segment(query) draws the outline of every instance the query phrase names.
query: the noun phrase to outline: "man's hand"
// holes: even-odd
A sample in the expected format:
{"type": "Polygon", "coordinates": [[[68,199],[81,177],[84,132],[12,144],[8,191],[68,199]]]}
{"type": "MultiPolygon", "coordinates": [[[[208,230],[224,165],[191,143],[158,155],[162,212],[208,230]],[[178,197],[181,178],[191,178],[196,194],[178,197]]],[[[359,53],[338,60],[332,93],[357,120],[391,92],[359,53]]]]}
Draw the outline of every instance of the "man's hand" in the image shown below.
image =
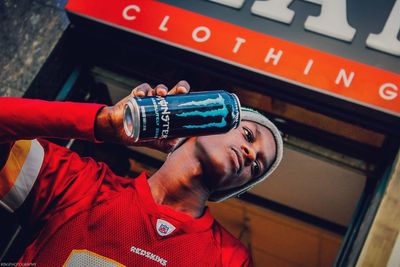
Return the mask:
{"type": "Polygon", "coordinates": [[[96,117],[95,128],[95,134],[97,139],[101,141],[120,143],[127,145],[143,145],[167,152],[177,143],[179,139],[163,139],[141,142],[135,142],[125,134],[123,123],[123,115],[124,107],[128,100],[132,96],[139,97],[160,95],[161,96],[180,94],[187,94],[190,90],[190,86],[187,82],[182,80],[170,90],[164,85],[160,84],[153,88],[147,83],[142,84],[133,89],[130,95],[126,97],[113,106],[105,107],[100,110],[96,117]]]}

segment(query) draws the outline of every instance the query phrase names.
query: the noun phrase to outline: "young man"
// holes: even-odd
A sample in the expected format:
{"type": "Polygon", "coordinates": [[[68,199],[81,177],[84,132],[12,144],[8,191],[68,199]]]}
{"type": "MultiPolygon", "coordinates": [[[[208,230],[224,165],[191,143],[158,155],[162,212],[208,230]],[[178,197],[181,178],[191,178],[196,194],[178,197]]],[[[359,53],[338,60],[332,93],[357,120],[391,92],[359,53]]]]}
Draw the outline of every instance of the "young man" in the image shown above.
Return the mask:
{"type": "MultiPolygon", "coordinates": [[[[122,111],[127,97],[111,108],[95,104],[62,103],[10,98],[0,98],[0,204],[9,211],[17,213],[23,225],[32,235],[30,242],[20,260],[21,263],[34,263],[39,266],[252,266],[251,258],[244,246],[215,221],[206,206],[207,200],[220,201],[243,192],[264,179],[275,169],[282,157],[282,142],[278,131],[273,124],[260,114],[250,110],[243,110],[240,127],[225,134],[136,144],[126,137],[122,125],[122,111]],[[104,163],[98,163],[89,158],[82,158],[69,150],[46,141],[43,137],[77,138],[94,141],[107,141],[120,142],[131,145],[145,145],[172,152],[161,168],[150,177],[143,173],[135,179],[118,177],[104,163]]],[[[189,89],[187,82],[182,81],[170,91],[163,85],[152,88],[144,83],[132,91],[132,95],[137,96],[188,93],[189,89]]]]}

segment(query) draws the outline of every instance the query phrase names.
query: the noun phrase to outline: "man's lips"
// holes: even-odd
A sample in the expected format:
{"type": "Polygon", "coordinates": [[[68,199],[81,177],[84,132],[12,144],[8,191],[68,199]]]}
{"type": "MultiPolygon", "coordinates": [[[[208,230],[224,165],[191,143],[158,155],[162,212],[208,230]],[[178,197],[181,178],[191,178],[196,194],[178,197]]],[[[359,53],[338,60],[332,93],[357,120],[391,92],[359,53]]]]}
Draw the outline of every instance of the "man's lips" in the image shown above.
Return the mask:
{"type": "MultiPolygon", "coordinates": [[[[237,163],[237,169],[236,171],[238,175],[242,170],[243,166],[243,159],[240,152],[237,148],[233,147],[232,148],[232,149],[235,155],[236,155],[237,163]]],[[[236,163],[236,160],[235,161],[236,163]]]]}

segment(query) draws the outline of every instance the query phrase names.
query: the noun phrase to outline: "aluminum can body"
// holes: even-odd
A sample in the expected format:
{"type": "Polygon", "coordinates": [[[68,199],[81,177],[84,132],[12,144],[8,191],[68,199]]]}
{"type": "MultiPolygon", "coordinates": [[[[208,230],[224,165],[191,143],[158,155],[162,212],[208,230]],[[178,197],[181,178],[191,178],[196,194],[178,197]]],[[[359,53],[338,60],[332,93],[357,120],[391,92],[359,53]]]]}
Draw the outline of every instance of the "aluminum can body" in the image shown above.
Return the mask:
{"type": "Polygon", "coordinates": [[[233,128],[237,128],[240,122],[240,103],[236,95],[222,90],[217,91],[210,91],[198,92],[182,95],[153,96],[149,97],[131,97],[125,106],[124,113],[124,128],[127,135],[136,141],[143,140],[194,136],[218,134],[227,132],[233,128]]]}

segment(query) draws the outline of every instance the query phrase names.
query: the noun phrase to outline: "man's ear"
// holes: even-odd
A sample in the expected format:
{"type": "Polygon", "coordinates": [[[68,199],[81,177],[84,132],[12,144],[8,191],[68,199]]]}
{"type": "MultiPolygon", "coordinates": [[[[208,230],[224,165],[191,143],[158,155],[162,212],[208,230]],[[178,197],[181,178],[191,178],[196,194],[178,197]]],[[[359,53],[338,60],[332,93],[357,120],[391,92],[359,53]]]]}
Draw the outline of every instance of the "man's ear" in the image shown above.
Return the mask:
{"type": "MultiPolygon", "coordinates": [[[[190,138],[188,137],[184,137],[182,138],[178,138],[177,137],[176,142],[172,147],[168,154],[168,157],[175,151],[184,143],[190,138]]],[[[175,142],[175,139],[174,140],[175,142]]]]}

